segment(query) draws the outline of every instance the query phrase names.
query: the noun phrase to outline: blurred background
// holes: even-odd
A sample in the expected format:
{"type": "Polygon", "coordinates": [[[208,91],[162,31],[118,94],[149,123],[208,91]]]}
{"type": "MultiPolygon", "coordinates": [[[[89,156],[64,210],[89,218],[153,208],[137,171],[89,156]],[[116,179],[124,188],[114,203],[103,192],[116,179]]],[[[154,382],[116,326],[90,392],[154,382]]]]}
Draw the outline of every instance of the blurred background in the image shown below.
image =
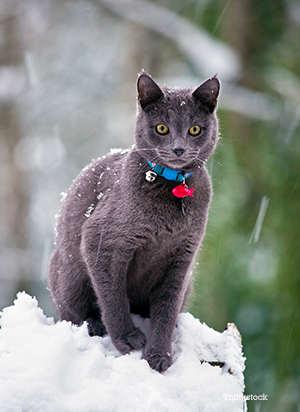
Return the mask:
{"type": "Polygon", "coordinates": [[[300,412],[300,318],[299,314],[300,286],[300,143],[300,2],[292,0],[0,0],[0,309],[12,304],[18,291],[25,290],[37,298],[46,315],[56,316],[47,285],[47,267],[54,240],[53,231],[54,217],[60,207],[61,194],[86,164],[115,147],[125,148],[131,145],[135,121],[137,73],[144,69],[158,81],[169,86],[195,87],[217,72],[222,83],[218,114],[221,136],[219,147],[208,165],[213,182],[214,194],[206,237],[194,271],[194,294],[189,310],[202,321],[221,332],[229,322],[235,322],[242,335],[246,364],[246,394],[267,394],[268,401],[248,403],[249,412],[300,412]]]}

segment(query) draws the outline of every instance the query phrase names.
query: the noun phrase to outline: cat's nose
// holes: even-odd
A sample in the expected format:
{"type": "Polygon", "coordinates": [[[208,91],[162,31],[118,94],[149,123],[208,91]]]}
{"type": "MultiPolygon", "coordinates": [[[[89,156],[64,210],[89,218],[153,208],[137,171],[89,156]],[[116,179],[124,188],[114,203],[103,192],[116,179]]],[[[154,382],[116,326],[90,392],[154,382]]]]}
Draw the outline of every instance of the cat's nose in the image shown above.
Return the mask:
{"type": "Polygon", "coordinates": [[[175,148],[171,150],[179,157],[185,152],[185,149],[183,148],[175,148]]]}

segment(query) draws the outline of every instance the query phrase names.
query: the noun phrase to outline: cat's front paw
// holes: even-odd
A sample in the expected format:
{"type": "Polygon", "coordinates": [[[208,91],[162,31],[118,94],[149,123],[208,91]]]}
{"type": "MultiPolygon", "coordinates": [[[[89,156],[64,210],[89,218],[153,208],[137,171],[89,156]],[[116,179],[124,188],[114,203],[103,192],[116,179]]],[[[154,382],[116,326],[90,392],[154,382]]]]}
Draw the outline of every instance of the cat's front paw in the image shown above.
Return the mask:
{"type": "Polygon", "coordinates": [[[136,328],[130,333],[122,337],[117,338],[113,340],[113,342],[115,346],[122,354],[126,354],[135,349],[135,350],[139,350],[143,348],[144,347],[146,343],[146,339],[144,334],[143,333],[140,329],[136,328]]]}
{"type": "Polygon", "coordinates": [[[155,370],[161,373],[166,371],[172,364],[173,363],[171,354],[170,353],[162,354],[158,352],[152,351],[147,351],[144,355],[144,359],[146,359],[150,367],[155,370]]]}

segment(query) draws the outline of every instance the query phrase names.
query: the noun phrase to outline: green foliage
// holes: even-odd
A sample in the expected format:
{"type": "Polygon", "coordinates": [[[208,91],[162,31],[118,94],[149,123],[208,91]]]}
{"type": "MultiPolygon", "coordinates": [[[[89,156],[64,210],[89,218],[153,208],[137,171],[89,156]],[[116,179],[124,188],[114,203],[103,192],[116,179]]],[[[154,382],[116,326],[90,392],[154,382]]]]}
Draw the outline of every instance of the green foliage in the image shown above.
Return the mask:
{"type": "MultiPolygon", "coordinates": [[[[300,369],[299,353],[300,331],[300,261],[299,244],[300,224],[299,213],[300,209],[299,112],[300,108],[299,65],[300,54],[299,41],[300,27],[292,17],[291,6],[280,1],[249,1],[238,4],[245,32],[234,33],[243,38],[242,46],[225,31],[231,23],[236,27],[233,2],[211,1],[204,14],[205,26],[213,33],[218,19],[223,12],[223,18],[215,34],[231,39],[233,44],[243,48],[245,75],[240,82],[262,91],[266,91],[279,98],[282,103],[281,116],[273,122],[250,121],[240,116],[219,111],[220,122],[223,136],[218,150],[209,166],[213,174],[214,196],[206,237],[194,273],[195,292],[191,304],[191,312],[216,329],[223,330],[228,322],[235,322],[242,335],[246,361],[246,393],[258,394],[263,392],[269,394],[269,401],[261,405],[261,411],[297,411],[300,403],[299,393],[300,369]],[[262,198],[268,203],[257,242],[251,237],[262,205],[262,198]]],[[[254,411],[254,402],[248,402],[249,411],[254,411]]]]}

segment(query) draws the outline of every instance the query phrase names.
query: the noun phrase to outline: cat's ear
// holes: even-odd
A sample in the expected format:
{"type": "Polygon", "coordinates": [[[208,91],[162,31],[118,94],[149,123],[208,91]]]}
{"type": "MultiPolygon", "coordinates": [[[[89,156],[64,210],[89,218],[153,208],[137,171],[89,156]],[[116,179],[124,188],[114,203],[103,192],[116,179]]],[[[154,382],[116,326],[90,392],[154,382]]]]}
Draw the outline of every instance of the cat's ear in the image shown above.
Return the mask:
{"type": "Polygon", "coordinates": [[[141,73],[137,81],[138,98],[142,108],[144,109],[148,104],[156,101],[163,96],[163,92],[162,91],[156,83],[150,76],[145,73],[141,73]]]}
{"type": "Polygon", "coordinates": [[[220,83],[218,79],[215,74],[215,76],[207,80],[200,85],[192,94],[194,98],[202,104],[208,107],[209,111],[213,112],[216,107],[217,103],[217,99],[219,94],[220,87],[220,83]]]}

